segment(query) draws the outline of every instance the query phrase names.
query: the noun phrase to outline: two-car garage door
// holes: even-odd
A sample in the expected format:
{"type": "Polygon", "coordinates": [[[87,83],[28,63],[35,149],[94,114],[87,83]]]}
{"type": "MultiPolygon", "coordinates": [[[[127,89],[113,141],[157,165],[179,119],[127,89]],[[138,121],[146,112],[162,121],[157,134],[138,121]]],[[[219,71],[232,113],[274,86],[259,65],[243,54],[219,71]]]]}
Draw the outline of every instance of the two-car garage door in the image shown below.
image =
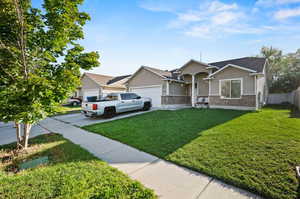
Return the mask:
{"type": "Polygon", "coordinates": [[[133,92],[141,96],[142,97],[150,97],[152,100],[152,106],[155,107],[160,107],[161,105],[161,100],[162,90],[161,86],[149,86],[145,87],[138,87],[130,88],[130,92],[133,92]]]}

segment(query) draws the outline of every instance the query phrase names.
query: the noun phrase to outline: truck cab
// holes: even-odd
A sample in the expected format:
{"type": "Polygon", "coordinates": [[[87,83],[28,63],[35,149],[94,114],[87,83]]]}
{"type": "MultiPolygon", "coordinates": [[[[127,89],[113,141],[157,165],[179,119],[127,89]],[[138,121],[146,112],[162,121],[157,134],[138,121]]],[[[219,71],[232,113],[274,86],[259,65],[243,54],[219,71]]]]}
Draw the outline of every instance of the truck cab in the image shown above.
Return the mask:
{"type": "Polygon", "coordinates": [[[138,95],[134,93],[110,93],[103,99],[84,102],[82,104],[82,112],[85,116],[89,117],[102,116],[102,115],[106,117],[112,117],[116,114],[121,113],[132,111],[141,110],[148,110],[151,108],[152,104],[152,100],[149,98],[143,98],[138,95]]]}

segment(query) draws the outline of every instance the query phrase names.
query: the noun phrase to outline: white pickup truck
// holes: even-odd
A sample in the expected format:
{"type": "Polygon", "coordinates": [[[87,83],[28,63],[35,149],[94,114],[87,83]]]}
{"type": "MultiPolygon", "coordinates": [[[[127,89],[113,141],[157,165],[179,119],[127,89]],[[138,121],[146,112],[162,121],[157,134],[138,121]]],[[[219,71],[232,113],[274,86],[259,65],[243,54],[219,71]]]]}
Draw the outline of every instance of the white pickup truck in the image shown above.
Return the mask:
{"type": "Polygon", "coordinates": [[[109,93],[105,98],[101,100],[97,100],[90,102],[82,102],[82,112],[85,116],[90,117],[103,116],[107,118],[110,118],[119,113],[138,110],[142,110],[146,111],[150,109],[152,105],[152,101],[151,98],[143,98],[134,93],[109,93]]]}

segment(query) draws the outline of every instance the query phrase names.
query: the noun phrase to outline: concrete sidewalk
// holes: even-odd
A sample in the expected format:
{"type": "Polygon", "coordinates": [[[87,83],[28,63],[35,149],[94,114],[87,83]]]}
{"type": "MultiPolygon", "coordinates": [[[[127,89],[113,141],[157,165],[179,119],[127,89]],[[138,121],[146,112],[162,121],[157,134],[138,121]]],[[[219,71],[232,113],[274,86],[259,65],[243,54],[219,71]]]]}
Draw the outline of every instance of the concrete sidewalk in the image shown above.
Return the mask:
{"type": "Polygon", "coordinates": [[[81,146],[92,153],[97,157],[107,162],[112,166],[128,174],[130,177],[139,181],[147,187],[152,188],[160,198],[173,199],[246,199],[254,199],[262,198],[248,192],[223,183],[210,177],[176,165],[121,143],[107,138],[103,136],[85,131],[72,125],[54,119],[48,118],[40,122],[40,126],[41,126],[49,131],[62,134],[64,137],[81,146]]]}

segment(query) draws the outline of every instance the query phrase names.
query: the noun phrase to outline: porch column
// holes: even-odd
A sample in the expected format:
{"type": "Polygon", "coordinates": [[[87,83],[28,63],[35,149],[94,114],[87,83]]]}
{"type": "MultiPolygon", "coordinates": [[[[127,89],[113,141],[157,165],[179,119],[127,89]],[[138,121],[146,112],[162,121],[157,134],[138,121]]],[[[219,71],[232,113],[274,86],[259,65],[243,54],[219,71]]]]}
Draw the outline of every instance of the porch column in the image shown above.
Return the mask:
{"type": "Polygon", "coordinates": [[[170,94],[169,85],[169,81],[167,79],[166,84],[166,95],[169,96],[170,94]]]}
{"type": "Polygon", "coordinates": [[[192,97],[191,95],[192,107],[196,106],[195,105],[195,75],[192,75],[192,97]]]}

